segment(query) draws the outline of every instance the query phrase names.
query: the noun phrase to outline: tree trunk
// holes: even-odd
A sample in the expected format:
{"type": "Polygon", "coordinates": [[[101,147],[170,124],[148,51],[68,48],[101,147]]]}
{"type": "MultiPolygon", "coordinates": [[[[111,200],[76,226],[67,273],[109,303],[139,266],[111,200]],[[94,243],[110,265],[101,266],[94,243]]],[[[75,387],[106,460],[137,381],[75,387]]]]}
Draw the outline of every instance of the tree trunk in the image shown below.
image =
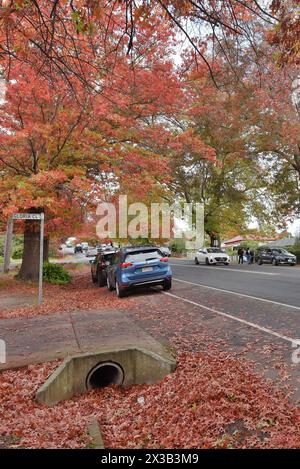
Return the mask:
{"type": "MultiPolygon", "coordinates": [[[[26,220],[24,230],[24,244],[22,262],[20,270],[17,276],[18,279],[28,281],[37,281],[39,277],[39,265],[40,243],[40,221],[26,220]]],[[[40,213],[44,210],[35,208],[27,211],[30,213],[40,213]]],[[[47,249],[46,255],[48,255],[49,250],[47,249]]],[[[48,248],[49,246],[49,239],[48,241],[48,248]]]]}
{"type": "Polygon", "coordinates": [[[214,233],[211,233],[209,234],[210,238],[210,246],[213,247],[220,247],[221,245],[221,241],[220,236],[219,236],[214,233]]]}

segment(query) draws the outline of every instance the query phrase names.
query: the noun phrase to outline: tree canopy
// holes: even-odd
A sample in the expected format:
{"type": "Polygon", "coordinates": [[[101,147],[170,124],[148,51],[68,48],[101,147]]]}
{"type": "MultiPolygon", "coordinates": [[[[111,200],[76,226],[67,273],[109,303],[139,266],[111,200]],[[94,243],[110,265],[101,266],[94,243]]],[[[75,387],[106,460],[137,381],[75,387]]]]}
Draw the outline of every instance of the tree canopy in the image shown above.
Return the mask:
{"type": "MultiPolygon", "coordinates": [[[[130,200],[151,201],[169,200],[202,201],[205,206],[205,228],[212,240],[245,228],[253,217],[261,223],[283,228],[299,211],[300,144],[299,139],[299,106],[295,99],[295,84],[299,78],[298,64],[299,50],[297,3],[293,0],[268,2],[232,0],[146,0],[137,2],[133,0],[50,0],[3,0],[0,11],[0,51],[3,98],[0,104],[0,203],[2,224],[14,212],[32,210],[45,212],[47,236],[56,236],[89,224],[91,214],[100,200],[116,200],[119,194],[128,194],[130,200]]],[[[28,277],[34,278],[37,272],[33,270],[28,277]]],[[[28,243],[35,244],[28,234],[28,243]]]]}

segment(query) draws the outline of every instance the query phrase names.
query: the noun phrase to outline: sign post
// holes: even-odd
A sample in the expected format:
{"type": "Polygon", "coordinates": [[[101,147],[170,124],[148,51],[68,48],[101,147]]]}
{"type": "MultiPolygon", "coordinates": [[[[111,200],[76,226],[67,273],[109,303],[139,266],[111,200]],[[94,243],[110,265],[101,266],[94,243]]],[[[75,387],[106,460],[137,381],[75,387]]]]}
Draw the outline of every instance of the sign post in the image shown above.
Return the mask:
{"type": "Polygon", "coordinates": [[[40,251],[39,274],[39,279],[38,300],[38,304],[42,304],[42,293],[43,271],[43,257],[44,235],[44,213],[17,213],[10,218],[8,222],[6,239],[5,243],[4,262],[4,272],[7,273],[9,269],[11,250],[12,239],[13,233],[13,222],[17,220],[38,220],[41,222],[40,231],[40,251]]]}
{"type": "Polygon", "coordinates": [[[39,283],[38,300],[38,304],[42,304],[42,292],[43,272],[43,258],[44,238],[44,213],[41,213],[40,238],[40,256],[39,275],[39,283]]]}
{"type": "Polygon", "coordinates": [[[4,273],[8,273],[9,271],[10,260],[11,254],[11,249],[13,234],[13,222],[12,218],[10,218],[7,225],[7,230],[5,242],[4,251],[4,264],[3,269],[4,273]]]}

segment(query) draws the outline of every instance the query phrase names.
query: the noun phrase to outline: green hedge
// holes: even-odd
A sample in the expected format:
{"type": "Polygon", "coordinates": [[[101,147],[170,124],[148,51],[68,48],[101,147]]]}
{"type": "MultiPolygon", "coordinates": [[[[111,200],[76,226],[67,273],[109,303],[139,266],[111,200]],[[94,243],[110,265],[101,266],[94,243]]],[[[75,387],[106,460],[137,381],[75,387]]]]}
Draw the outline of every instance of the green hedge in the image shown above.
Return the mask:
{"type": "Polygon", "coordinates": [[[62,266],[58,264],[52,264],[45,262],[43,266],[43,278],[45,282],[52,284],[64,285],[69,283],[71,279],[70,273],[62,266]]]}

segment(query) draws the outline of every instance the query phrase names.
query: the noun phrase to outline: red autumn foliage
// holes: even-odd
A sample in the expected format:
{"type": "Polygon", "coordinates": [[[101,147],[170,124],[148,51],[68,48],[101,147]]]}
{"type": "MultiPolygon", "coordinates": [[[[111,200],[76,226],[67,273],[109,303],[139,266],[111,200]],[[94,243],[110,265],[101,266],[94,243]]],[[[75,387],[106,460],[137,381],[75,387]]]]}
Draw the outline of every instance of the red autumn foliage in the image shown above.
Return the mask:
{"type": "Polygon", "coordinates": [[[63,286],[57,285],[52,285],[44,283],[43,290],[44,299],[42,305],[30,305],[21,307],[19,306],[9,309],[1,309],[1,297],[7,297],[7,288],[12,295],[22,296],[26,295],[37,296],[37,286],[33,284],[16,281],[12,278],[10,282],[7,278],[2,288],[0,283],[0,319],[16,317],[29,317],[67,312],[79,310],[93,310],[114,307],[117,309],[123,309],[129,307],[135,303],[134,298],[126,298],[125,301],[120,299],[108,292],[107,288],[99,288],[93,285],[89,273],[89,268],[87,267],[81,271],[71,270],[72,279],[71,284],[63,286]]]}
{"type": "MultiPolygon", "coordinates": [[[[151,300],[145,301],[137,296],[117,301],[115,293],[95,287],[86,271],[75,272],[70,286],[45,286],[45,304],[40,307],[29,306],[25,308],[2,312],[1,317],[28,316],[66,311],[121,307],[146,330],[154,336],[168,337],[177,356],[178,366],[175,372],[160,382],[150,385],[132,386],[125,390],[114,387],[93,391],[61,403],[53,407],[47,407],[33,401],[37,389],[58,366],[58,362],[31,366],[18,370],[2,371],[0,382],[0,446],[39,448],[84,448],[90,441],[87,432],[87,423],[92,416],[98,418],[107,447],[126,448],[232,448],[279,448],[300,447],[300,410],[290,402],[286,392],[275,387],[270,381],[266,381],[253,371],[253,364],[220,350],[224,344],[210,333],[208,338],[206,326],[194,329],[191,311],[182,312],[179,304],[175,310],[172,298],[164,297],[164,302],[158,301],[159,309],[151,300]]],[[[286,381],[286,369],[279,364],[281,385],[286,381]]],[[[22,294],[29,292],[32,287],[27,287],[23,284],[22,294]]],[[[268,356],[272,347],[263,351],[268,356]]],[[[13,287],[19,292],[19,282],[13,287]]]]}
{"type": "Polygon", "coordinates": [[[177,370],[162,381],[153,385],[143,385],[133,386],[125,390],[112,387],[101,390],[96,390],[61,403],[53,407],[48,407],[34,402],[34,395],[37,389],[55,368],[58,363],[30,366],[22,370],[2,372],[0,386],[0,439],[9,447],[50,448],[83,448],[90,442],[86,428],[88,420],[93,416],[98,417],[107,447],[124,448],[294,448],[300,448],[299,430],[300,418],[300,410],[290,404],[287,398],[254,373],[248,365],[230,357],[224,353],[207,352],[193,354],[179,353],[177,370]]]}

